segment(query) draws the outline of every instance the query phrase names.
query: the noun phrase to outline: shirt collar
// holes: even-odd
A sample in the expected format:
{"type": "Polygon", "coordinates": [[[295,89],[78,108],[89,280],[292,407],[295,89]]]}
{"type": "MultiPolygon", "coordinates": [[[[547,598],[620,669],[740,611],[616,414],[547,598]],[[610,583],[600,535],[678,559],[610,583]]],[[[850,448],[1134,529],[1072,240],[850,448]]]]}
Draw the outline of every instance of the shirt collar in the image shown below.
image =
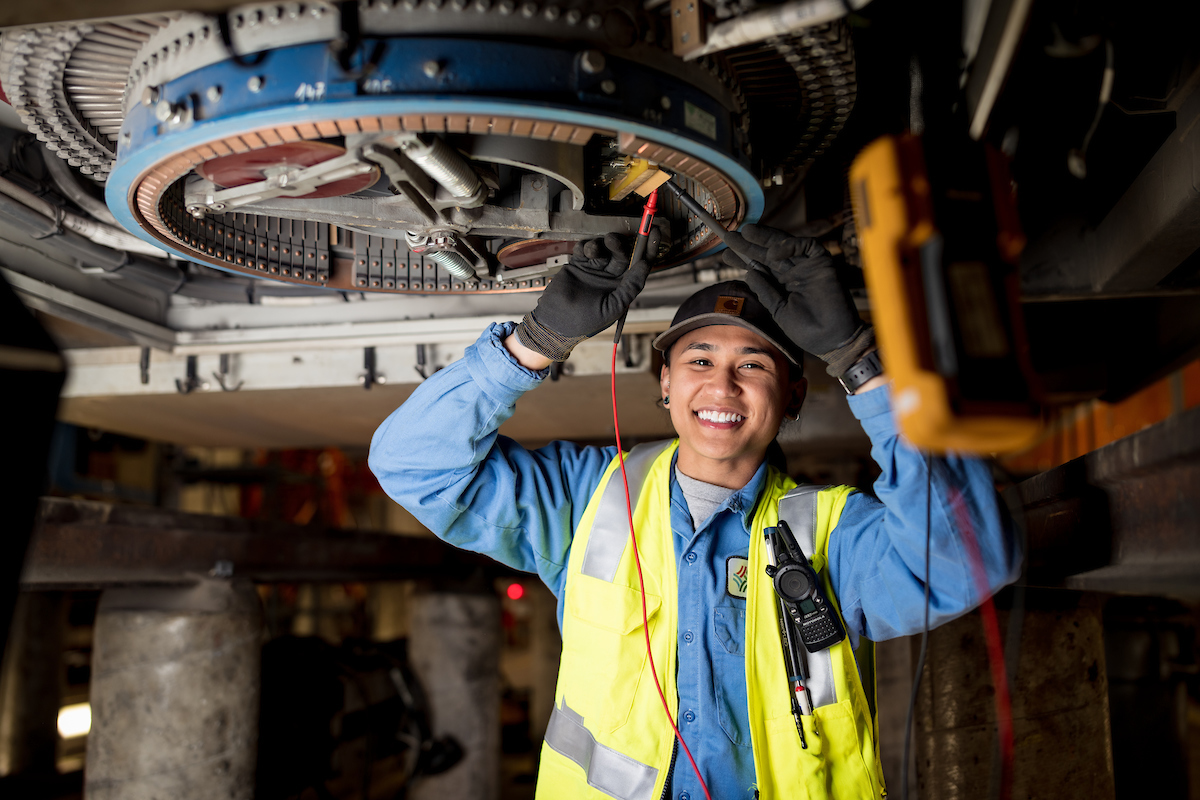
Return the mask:
{"type": "MultiPolygon", "coordinates": [[[[740,514],[743,528],[749,538],[757,500],[765,483],[768,466],[765,458],[749,482],[741,489],[734,492],[719,510],[727,508],[736,514],[740,514]]],[[[678,451],[677,449],[672,458],[670,478],[672,493],[672,498],[676,496],[678,484],[675,474],[678,451]]]]}

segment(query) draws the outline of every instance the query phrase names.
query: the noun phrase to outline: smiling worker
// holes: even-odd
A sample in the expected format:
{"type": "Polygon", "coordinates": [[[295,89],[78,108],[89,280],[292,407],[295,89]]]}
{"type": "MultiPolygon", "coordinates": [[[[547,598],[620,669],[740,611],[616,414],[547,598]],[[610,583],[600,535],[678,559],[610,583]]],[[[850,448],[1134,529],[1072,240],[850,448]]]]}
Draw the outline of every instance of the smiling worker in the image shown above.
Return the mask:
{"type": "MultiPolygon", "coordinates": [[[[936,626],[981,603],[946,497],[960,493],[979,541],[992,592],[1017,577],[1021,553],[1002,520],[988,468],[981,461],[953,456],[928,459],[898,438],[871,327],[863,325],[826,252],[813,241],[752,224],[730,240],[732,250],[767,267],[707,288],[688,298],[654,346],[664,353],[660,392],[678,439],[635,447],[626,459],[645,584],[651,647],[666,698],[713,799],[880,797],[884,790],[872,715],[861,678],[859,643],[911,634],[923,628],[927,523],[932,541],[930,621],[936,626]],[[798,418],[808,384],[802,373],[803,351],[818,355],[848,391],[850,407],[872,440],[872,454],[882,471],[872,497],[843,486],[820,490],[812,533],[812,563],[845,622],[849,638],[810,658],[814,709],[805,711],[803,743],[794,722],[771,581],[763,572],[763,528],[777,524],[780,499],[796,485],[767,460],[784,417],[798,418]],[[926,515],[926,485],[932,489],[932,514],[926,515]]],[[[493,324],[459,361],[433,375],[378,428],[369,461],[384,490],[445,541],[539,575],[556,596],[563,643],[555,706],[542,750],[537,797],[701,800],[703,793],[689,760],[681,755],[652,679],[616,450],[557,442],[531,452],[497,433],[522,394],[544,381],[551,363],[566,359],[574,345],[614,324],[642,289],[650,268],[644,261],[631,266],[619,238],[582,243],[521,324],[493,324]],[[464,424],[430,426],[432,415],[464,424]]],[[[746,266],[732,251],[726,261],[746,266]]]]}

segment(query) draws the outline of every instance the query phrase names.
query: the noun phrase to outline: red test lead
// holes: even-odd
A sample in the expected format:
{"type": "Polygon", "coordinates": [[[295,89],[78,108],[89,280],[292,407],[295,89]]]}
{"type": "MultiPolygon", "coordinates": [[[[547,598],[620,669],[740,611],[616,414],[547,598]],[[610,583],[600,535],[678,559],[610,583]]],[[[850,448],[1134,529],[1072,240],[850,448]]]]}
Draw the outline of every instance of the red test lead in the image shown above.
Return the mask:
{"type": "MultiPolygon", "coordinates": [[[[645,255],[654,216],[657,209],[657,191],[653,191],[649,195],[644,205],[643,213],[630,262],[630,266],[639,262],[645,255]]],[[[627,312],[621,315],[617,323],[613,340],[614,344],[619,344],[622,334],[627,312]]]]}

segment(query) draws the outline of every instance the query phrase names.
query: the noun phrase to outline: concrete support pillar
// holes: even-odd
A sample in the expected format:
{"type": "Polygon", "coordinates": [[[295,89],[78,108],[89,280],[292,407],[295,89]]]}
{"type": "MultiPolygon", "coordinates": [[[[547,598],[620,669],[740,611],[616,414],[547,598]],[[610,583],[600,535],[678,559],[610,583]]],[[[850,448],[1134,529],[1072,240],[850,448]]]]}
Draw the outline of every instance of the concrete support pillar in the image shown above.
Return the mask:
{"type": "Polygon", "coordinates": [[[61,689],[63,627],[65,623],[64,595],[59,592],[23,592],[18,596],[0,676],[0,775],[55,774],[57,735],[56,725],[61,689]]]}
{"type": "Polygon", "coordinates": [[[87,751],[85,796],[90,800],[251,800],[254,790],[260,678],[260,650],[264,627],[258,595],[250,584],[206,580],[192,588],[111,589],[102,596],[95,626],[90,698],[93,720],[87,751]]]}
{"type": "MultiPolygon", "coordinates": [[[[1010,676],[1015,747],[1013,797],[1110,800],[1115,796],[1103,630],[1099,604],[1085,594],[1029,589],[1021,626],[1021,647],[1015,682],[1010,676]]],[[[924,800],[976,800],[991,796],[996,733],[994,694],[981,621],[977,611],[931,632],[925,671],[915,716],[919,795],[924,800]]],[[[1006,637],[1011,614],[998,607],[1002,633],[1006,637]]]]}
{"type": "Polygon", "coordinates": [[[471,798],[475,800],[495,800],[499,797],[500,760],[500,603],[494,593],[475,594],[435,591],[415,594],[411,609],[410,658],[427,696],[431,711],[431,723],[434,737],[452,736],[462,745],[465,755],[460,763],[443,774],[418,779],[410,795],[413,800],[445,800],[449,798],[471,798]]]}

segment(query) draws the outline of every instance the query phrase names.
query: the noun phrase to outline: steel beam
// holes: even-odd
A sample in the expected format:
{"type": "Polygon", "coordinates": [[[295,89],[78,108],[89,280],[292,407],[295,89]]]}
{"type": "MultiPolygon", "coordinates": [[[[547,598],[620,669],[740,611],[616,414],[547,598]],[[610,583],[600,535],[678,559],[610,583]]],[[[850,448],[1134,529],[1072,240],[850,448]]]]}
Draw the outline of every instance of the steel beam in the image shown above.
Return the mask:
{"type": "MultiPolygon", "coordinates": [[[[289,349],[279,349],[279,342],[263,342],[258,350],[245,351],[255,344],[228,344],[227,373],[221,374],[222,356],[206,350],[195,356],[196,373],[202,382],[194,391],[222,392],[218,379],[224,380],[227,391],[253,392],[354,386],[363,385],[365,347],[374,349],[375,383],[418,384],[426,376],[463,357],[465,349],[476,340],[482,325],[460,339],[432,332],[419,344],[393,344],[375,347],[372,339],[357,340],[354,346],[333,347],[337,339],[309,344],[295,341],[283,342],[289,349]],[[418,357],[418,348],[426,355],[418,357]]],[[[142,352],[139,348],[103,347],[64,351],[69,374],[61,396],[65,398],[176,395],[179,381],[186,381],[190,354],[154,353],[144,374],[140,370],[142,352]]],[[[566,374],[578,377],[610,374],[612,343],[598,338],[580,344],[565,365],[566,374]]],[[[651,335],[630,332],[627,339],[631,366],[619,359],[616,370],[623,375],[651,370],[651,335]]]]}
{"type": "Polygon", "coordinates": [[[1079,221],[1069,221],[1029,245],[1021,259],[1022,294],[1028,299],[1072,298],[1153,290],[1181,263],[1200,248],[1200,70],[1186,82],[1192,91],[1181,98],[1176,117],[1176,128],[1110,212],[1094,229],[1079,221]]]}
{"type": "Polygon", "coordinates": [[[159,509],[42,497],[32,540],[20,579],[25,588],[76,588],[124,585],[189,583],[206,574],[234,575],[260,582],[310,582],[396,580],[423,578],[461,578],[481,569],[490,574],[511,574],[506,567],[483,557],[454,548],[433,537],[403,536],[377,532],[327,531],[291,526],[261,526],[240,518],[189,514],[159,509]]]}
{"type": "Polygon", "coordinates": [[[1006,492],[1011,505],[1023,506],[1028,537],[1029,582],[1034,585],[1057,586],[1090,591],[1129,592],[1200,599],[1200,461],[1200,406],[1019,484],[1006,492]]]}

